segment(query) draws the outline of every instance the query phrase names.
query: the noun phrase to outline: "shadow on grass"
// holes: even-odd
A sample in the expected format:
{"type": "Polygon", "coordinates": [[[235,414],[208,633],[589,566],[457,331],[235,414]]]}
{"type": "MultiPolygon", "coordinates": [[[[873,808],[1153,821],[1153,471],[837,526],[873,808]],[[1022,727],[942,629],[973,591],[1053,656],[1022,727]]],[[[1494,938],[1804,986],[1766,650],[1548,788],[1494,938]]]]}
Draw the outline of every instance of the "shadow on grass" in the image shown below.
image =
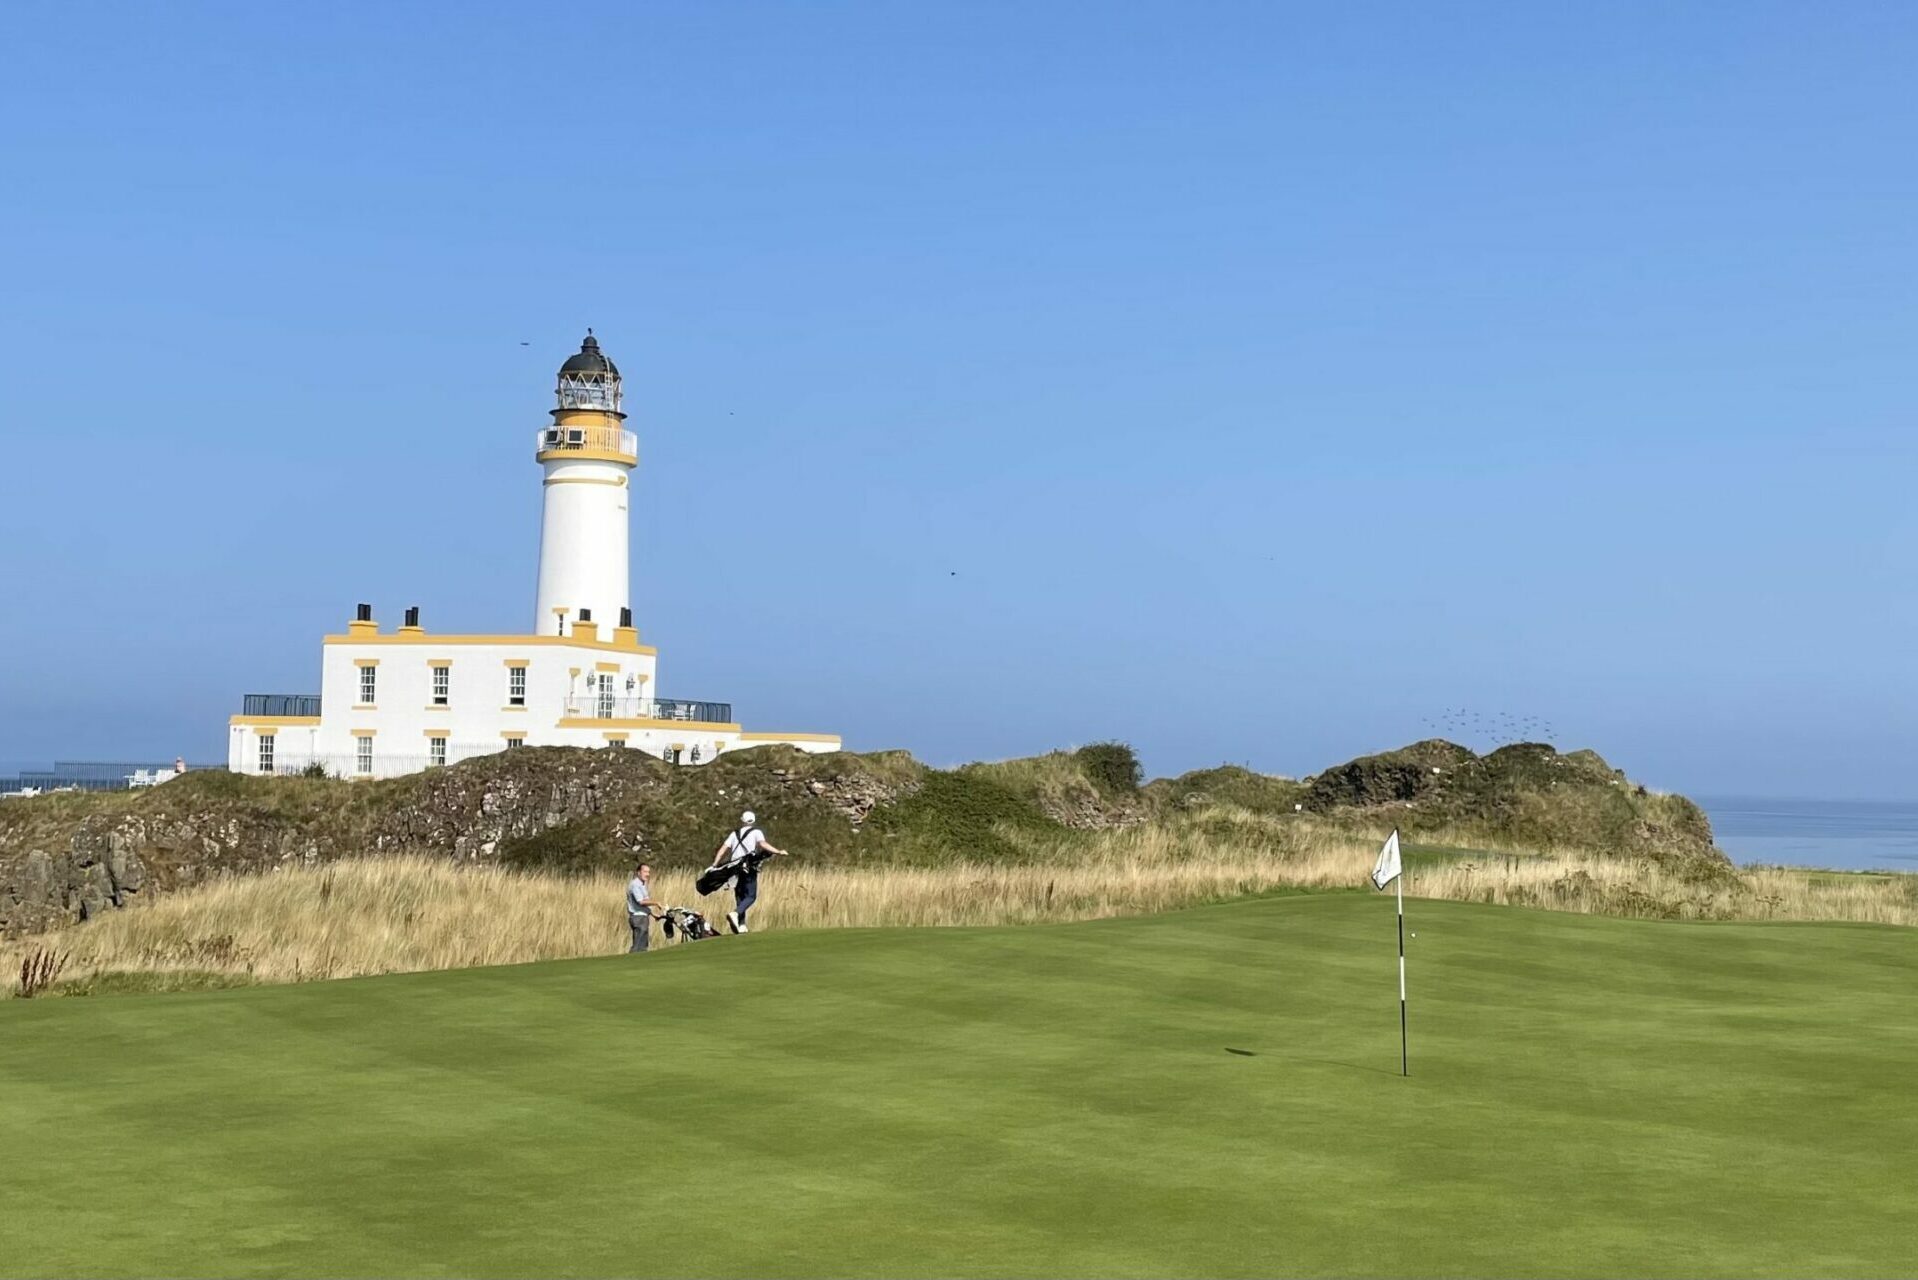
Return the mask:
{"type": "MultiPolygon", "coordinates": [[[[1394,1077],[1398,1077],[1400,1072],[1380,1066],[1354,1063],[1340,1060],[1309,1058],[1299,1058],[1295,1061],[1335,1067],[1394,1077]]],[[[1223,1051],[1231,1055],[1243,1057],[1255,1057],[1262,1056],[1256,1051],[1247,1049],[1225,1046],[1223,1051]]]]}

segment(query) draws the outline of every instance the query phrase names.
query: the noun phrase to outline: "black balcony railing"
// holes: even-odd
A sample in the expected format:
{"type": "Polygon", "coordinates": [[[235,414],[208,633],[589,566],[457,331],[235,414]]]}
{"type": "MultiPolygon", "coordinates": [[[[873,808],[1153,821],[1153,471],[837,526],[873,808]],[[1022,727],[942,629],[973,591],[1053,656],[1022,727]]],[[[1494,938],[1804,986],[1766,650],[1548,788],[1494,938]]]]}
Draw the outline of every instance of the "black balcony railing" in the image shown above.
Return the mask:
{"type": "Polygon", "coordinates": [[[321,714],[321,695],[269,694],[248,694],[243,696],[243,714],[250,716],[284,716],[317,717],[321,714]]]}

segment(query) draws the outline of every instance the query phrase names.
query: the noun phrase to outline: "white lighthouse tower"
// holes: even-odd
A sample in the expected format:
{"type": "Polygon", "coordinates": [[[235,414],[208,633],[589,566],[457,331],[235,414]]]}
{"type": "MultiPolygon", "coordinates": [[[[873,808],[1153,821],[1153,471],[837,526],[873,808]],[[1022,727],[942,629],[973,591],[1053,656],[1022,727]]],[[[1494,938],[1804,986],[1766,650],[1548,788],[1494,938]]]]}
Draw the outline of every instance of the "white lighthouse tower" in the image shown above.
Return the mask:
{"type": "Polygon", "coordinates": [[[371,603],[360,602],[344,632],[323,637],[319,694],[248,694],[229,724],[229,768],[240,773],[279,774],[314,769],[349,778],[389,777],[524,747],[586,747],[640,751],[676,764],[704,764],[732,751],[782,743],[812,753],[838,751],[842,742],[835,733],[745,732],[729,702],[661,696],[656,649],[642,643],[629,606],[630,478],[638,462],[636,435],[623,427],[621,375],[589,330],[580,349],[559,368],[553,424],[539,429],[534,447],[543,472],[543,515],[534,627],[522,635],[428,630],[419,606],[406,607],[400,627],[383,631],[371,603]]]}
{"type": "Polygon", "coordinates": [[[632,626],[629,593],[629,477],[638,462],[636,436],[622,427],[622,380],[616,365],[604,355],[589,328],[579,352],[566,360],[558,372],[553,424],[541,430],[536,441],[536,459],[544,470],[544,495],[534,634],[567,635],[580,621],[589,621],[604,635],[614,626],[632,626]]]}

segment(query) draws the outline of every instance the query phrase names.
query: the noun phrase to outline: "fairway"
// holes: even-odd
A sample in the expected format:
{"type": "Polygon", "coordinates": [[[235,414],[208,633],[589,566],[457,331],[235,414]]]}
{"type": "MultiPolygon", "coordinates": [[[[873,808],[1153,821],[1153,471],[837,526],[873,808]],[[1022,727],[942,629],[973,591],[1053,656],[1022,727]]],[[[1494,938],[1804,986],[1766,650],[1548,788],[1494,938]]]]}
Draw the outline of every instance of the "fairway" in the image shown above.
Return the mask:
{"type": "Polygon", "coordinates": [[[0,1270],[8,1274],[905,1275],[1888,1275],[1918,1272],[1918,932],[1871,926],[1672,924],[1409,901],[1412,1077],[1400,1080],[1392,904],[1385,898],[1341,894],[1261,899],[1158,916],[1049,927],[771,933],[625,957],[173,996],[0,1003],[0,1270]]]}

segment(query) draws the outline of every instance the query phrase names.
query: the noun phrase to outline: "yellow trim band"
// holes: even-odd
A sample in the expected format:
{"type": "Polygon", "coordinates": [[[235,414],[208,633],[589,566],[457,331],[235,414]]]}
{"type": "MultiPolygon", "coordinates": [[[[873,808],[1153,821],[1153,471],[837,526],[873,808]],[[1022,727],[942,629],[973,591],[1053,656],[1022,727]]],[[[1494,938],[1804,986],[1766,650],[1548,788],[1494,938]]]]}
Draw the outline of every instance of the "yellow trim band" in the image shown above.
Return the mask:
{"type": "Polygon", "coordinates": [[[503,660],[503,666],[510,668],[526,668],[530,666],[530,660],[524,659],[514,659],[511,658],[503,660]]]}
{"type": "Polygon", "coordinates": [[[563,717],[556,723],[559,728],[590,729],[610,727],[628,729],[663,729],[683,731],[709,731],[727,733],[737,733],[741,727],[735,723],[705,722],[671,719],[629,718],[563,717]]]}
{"type": "MultiPolygon", "coordinates": [[[[354,665],[361,668],[370,667],[376,667],[380,664],[381,660],[376,658],[359,658],[354,660],[354,665]]],[[[355,639],[355,637],[349,637],[349,639],[355,639]]]]}
{"type": "Polygon", "coordinates": [[[588,639],[574,636],[518,635],[410,635],[395,633],[372,636],[328,635],[323,638],[323,643],[329,645],[406,645],[431,643],[437,645],[551,646],[589,648],[610,652],[633,653],[655,657],[656,648],[636,643],[628,645],[615,640],[588,639]]]}
{"type": "Polygon", "coordinates": [[[356,728],[350,731],[350,736],[357,738],[368,738],[376,736],[378,729],[368,728],[356,728]]]}
{"type": "Polygon", "coordinates": [[[621,487],[626,487],[629,481],[623,476],[612,479],[592,477],[565,477],[549,477],[543,483],[547,486],[566,484],[579,484],[602,485],[621,487]]]}
{"type": "Polygon", "coordinates": [[[790,741],[795,742],[827,742],[838,743],[842,742],[842,735],[810,733],[742,733],[738,735],[741,741],[770,742],[790,741]]]}
{"type": "Polygon", "coordinates": [[[524,741],[527,735],[525,730],[514,730],[512,731],[501,731],[500,737],[509,741],[524,741]]]}
{"type": "Polygon", "coordinates": [[[266,728],[316,727],[321,723],[320,717],[289,716],[260,716],[232,715],[229,722],[231,726],[259,729],[266,728]]]}
{"type": "Polygon", "coordinates": [[[609,673],[617,673],[620,669],[620,664],[616,662],[599,661],[595,665],[596,672],[609,673]]]}
{"type": "Polygon", "coordinates": [[[536,454],[536,462],[599,461],[612,462],[636,468],[638,460],[637,454],[628,454],[621,451],[584,448],[543,449],[536,454]]]}
{"type": "Polygon", "coordinates": [[[423,730],[423,737],[445,739],[448,733],[444,727],[439,728],[431,728],[423,730]]]}

